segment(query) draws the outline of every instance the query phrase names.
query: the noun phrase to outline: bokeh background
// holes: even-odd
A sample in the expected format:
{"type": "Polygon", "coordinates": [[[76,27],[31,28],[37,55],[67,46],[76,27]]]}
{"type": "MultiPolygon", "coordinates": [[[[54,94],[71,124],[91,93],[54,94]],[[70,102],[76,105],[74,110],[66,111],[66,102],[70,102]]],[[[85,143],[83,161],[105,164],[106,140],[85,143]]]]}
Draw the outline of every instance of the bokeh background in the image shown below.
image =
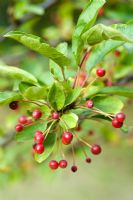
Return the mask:
{"type": "MultiPolygon", "coordinates": [[[[44,199],[51,200],[55,199],[62,200],[72,199],[83,200],[96,199],[105,200],[132,200],[133,198],[133,104],[132,100],[125,99],[125,105],[124,112],[127,114],[126,123],[129,127],[128,133],[124,133],[115,130],[108,124],[98,124],[91,121],[82,125],[92,143],[94,141],[102,144],[103,152],[99,157],[93,157],[93,161],[90,165],[85,163],[82,152],[77,153],[78,172],[74,174],[70,172],[70,165],[67,169],[54,172],[48,169],[47,162],[40,165],[35,163],[31,154],[31,144],[17,144],[12,138],[15,123],[20,113],[23,113],[23,108],[16,112],[10,111],[7,105],[0,107],[0,200],[26,200],[44,199]]],[[[35,53],[29,50],[16,42],[4,38],[3,35],[10,30],[19,30],[38,35],[42,37],[49,43],[55,47],[60,41],[67,41],[71,46],[71,37],[78,17],[88,0],[4,0],[0,0],[0,61],[13,66],[17,66],[32,73],[41,81],[48,84],[53,80],[51,75],[48,70],[48,60],[42,56],[35,53]]],[[[97,21],[105,24],[120,23],[125,23],[133,18],[133,0],[109,0],[99,14],[97,21]]],[[[121,48],[120,51],[124,52],[119,60],[119,66],[115,67],[117,76],[113,77],[120,82],[124,80],[124,85],[133,87],[133,62],[132,47],[128,53],[121,48]]],[[[0,77],[0,91],[11,90],[15,86],[16,82],[12,80],[0,77]]],[[[108,64],[107,58],[104,63],[108,64]]]]}

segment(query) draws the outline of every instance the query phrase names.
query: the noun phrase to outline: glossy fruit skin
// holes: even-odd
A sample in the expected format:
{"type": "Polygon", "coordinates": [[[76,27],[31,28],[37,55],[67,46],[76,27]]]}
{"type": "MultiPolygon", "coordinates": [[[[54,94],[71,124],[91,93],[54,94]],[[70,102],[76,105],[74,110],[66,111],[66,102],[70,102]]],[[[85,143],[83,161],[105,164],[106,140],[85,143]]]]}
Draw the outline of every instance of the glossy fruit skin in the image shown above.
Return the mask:
{"type": "Polygon", "coordinates": [[[59,165],[60,168],[66,168],[68,164],[66,160],[60,160],[59,165]]]}
{"type": "Polygon", "coordinates": [[[126,117],[124,113],[120,112],[121,113],[117,113],[115,117],[117,120],[118,121],[122,123],[125,119],[126,117]]]}
{"type": "Polygon", "coordinates": [[[89,157],[87,157],[86,160],[87,163],[91,163],[91,158],[89,157]]]}
{"type": "Polygon", "coordinates": [[[10,109],[14,110],[18,109],[18,101],[14,101],[10,103],[9,106],[10,109]]]}
{"type": "Polygon", "coordinates": [[[96,71],[97,76],[102,77],[105,75],[106,71],[102,68],[98,68],[96,71]]]}
{"type": "Polygon", "coordinates": [[[25,116],[21,116],[18,120],[20,124],[26,124],[27,122],[27,117],[25,116]]]}
{"type": "Polygon", "coordinates": [[[35,152],[38,154],[42,154],[44,151],[44,145],[42,144],[36,144],[34,148],[35,152]]]}
{"type": "Polygon", "coordinates": [[[21,124],[17,124],[15,128],[17,132],[21,132],[23,129],[23,125],[21,124]]]}
{"type": "Polygon", "coordinates": [[[59,113],[57,112],[53,112],[52,115],[52,119],[56,120],[59,119],[59,113]]]}
{"type": "Polygon", "coordinates": [[[102,150],[100,146],[98,144],[94,144],[93,146],[92,144],[91,150],[92,154],[96,155],[100,154],[102,150]]]}
{"type": "Polygon", "coordinates": [[[121,128],[123,126],[123,122],[119,122],[115,117],[112,121],[112,126],[116,128],[121,128]]]}
{"type": "Polygon", "coordinates": [[[76,167],[78,166],[73,165],[71,168],[72,173],[73,172],[76,172],[78,168],[76,167]]]}
{"type": "Polygon", "coordinates": [[[34,140],[37,144],[42,144],[43,143],[45,138],[44,137],[42,132],[41,131],[37,131],[36,133],[35,131],[34,140]]]}
{"type": "Polygon", "coordinates": [[[70,144],[73,138],[73,134],[71,132],[65,131],[62,136],[62,143],[66,145],[70,144]]]}
{"type": "Polygon", "coordinates": [[[37,119],[41,118],[42,114],[43,113],[39,110],[34,110],[32,114],[33,118],[37,119]]]}
{"type": "Polygon", "coordinates": [[[49,162],[49,166],[52,170],[56,170],[58,168],[59,164],[56,160],[52,160],[49,162]]]}
{"type": "Polygon", "coordinates": [[[95,105],[94,104],[92,100],[88,100],[85,104],[86,107],[91,108],[95,105]]]}

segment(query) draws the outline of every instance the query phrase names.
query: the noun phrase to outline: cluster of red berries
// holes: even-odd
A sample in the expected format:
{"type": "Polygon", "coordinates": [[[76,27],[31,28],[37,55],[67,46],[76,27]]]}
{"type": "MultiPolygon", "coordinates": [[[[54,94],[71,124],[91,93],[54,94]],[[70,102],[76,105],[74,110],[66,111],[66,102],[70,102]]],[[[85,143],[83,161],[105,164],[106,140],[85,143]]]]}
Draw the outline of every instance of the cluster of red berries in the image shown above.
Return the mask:
{"type": "Polygon", "coordinates": [[[112,126],[116,128],[121,128],[123,125],[123,123],[126,117],[124,113],[120,112],[119,114],[118,112],[112,121],[112,126]]]}
{"type": "MultiPolygon", "coordinates": [[[[123,123],[126,117],[124,113],[120,112],[121,113],[117,113],[115,117],[113,118],[112,122],[112,126],[116,128],[121,128],[123,125],[123,123]]],[[[86,107],[89,108],[93,108],[94,104],[95,103],[91,100],[88,100],[85,104],[86,107]]]]}
{"type": "Polygon", "coordinates": [[[40,131],[36,131],[34,135],[34,139],[35,143],[33,146],[33,156],[36,152],[38,154],[42,154],[43,153],[45,148],[44,145],[45,138],[43,134],[44,133],[40,131]]]}
{"type": "MultiPolygon", "coordinates": [[[[66,168],[68,166],[68,162],[65,160],[60,160],[59,162],[55,160],[51,160],[49,163],[49,167],[53,170],[55,170],[59,167],[62,168],[66,168]]],[[[96,155],[100,154],[102,150],[100,146],[96,144],[95,144],[91,146],[91,150],[92,154],[96,155]]],[[[74,163],[71,167],[71,171],[74,172],[75,172],[79,169],[78,168],[74,163]]],[[[85,161],[88,163],[91,163],[91,159],[90,157],[86,157],[85,161]]],[[[66,144],[70,144],[71,139],[72,137],[71,138],[72,132],[69,137],[70,138],[69,143],[66,144]]]]}
{"type": "MultiPolygon", "coordinates": [[[[30,117],[28,117],[24,115],[22,116],[18,119],[18,123],[15,128],[17,132],[21,132],[24,128],[24,125],[28,125],[32,124],[32,118],[30,117]]],[[[43,113],[39,110],[35,110],[34,112],[33,110],[32,116],[34,119],[38,119],[41,118],[42,114],[43,113]]]]}

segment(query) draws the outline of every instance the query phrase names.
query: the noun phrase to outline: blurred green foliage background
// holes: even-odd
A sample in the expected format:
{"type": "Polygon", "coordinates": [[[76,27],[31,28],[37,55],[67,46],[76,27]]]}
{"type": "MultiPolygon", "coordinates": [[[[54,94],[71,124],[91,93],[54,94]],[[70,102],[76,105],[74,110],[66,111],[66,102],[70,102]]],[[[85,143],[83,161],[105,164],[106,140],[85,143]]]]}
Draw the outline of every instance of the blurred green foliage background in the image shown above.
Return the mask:
{"type": "MultiPolygon", "coordinates": [[[[48,200],[56,199],[61,200],[69,199],[86,200],[99,198],[101,200],[107,199],[110,200],[133,200],[133,193],[132,189],[133,181],[133,124],[132,120],[133,114],[133,101],[125,99],[125,112],[127,116],[126,123],[129,127],[129,133],[125,134],[115,130],[109,124],[96,124],[93,122],[83,124],[84,131],[88,133],[89,140],[102,143],[103,145],[103,153],[98,158],[94,158],[94,162],[90,165],[85,164],[82,152],[78,152],[77,161],[79,168],[77,174],[72,174],[69,169],[62,171],[52,172],[48,168],[46,163],[39,165],[34,162],[31,155],[31,144],[18,144],[14,141],[10,141],[10,136],[14,131],[15,122],[20,114],[24,112],[22,107],[18,113],[10,111],[7,106],[0,107],[0,168],[0,200],[14,200],[44,198],[48,200]],[[5,134],[9,141],[3,146],[2,146],[5,134]],[[92,129],[94,134],[89,134],[92,129]]],[[[35,53],[27,49],[16,42],[9,40],[3,38],[3,35],[10,30],[19,30],[38,35],[42,37],[49,43],[55,47],[60,41],[67,41],[71,46],[71,37],[78,17],[88,0],[4,0],[0,0],[0,61],[13,66],[17,66],[32,73],[41,81],[48,84],[52,81],[52,77],[48,69],[48,60],[42,56],[35,53]]],[[[106,3],[103,13],[99,14],[97,21],[105,24],[120,23],[124,23],[133,18],[133,0],[111,0],[106,3]]],[[[133,50],[131,47],[129,55],[125,51],[117,64],[115,71],[114,79],[120,79],[133,73],[133,58],[132,56],[133,50]]],[[[0,77],[0,91],[9,90],[15,86],[15,81],[0,77]]],[[[102,64],[109,65],[109,57],[107,57],[102,64]]],[[[133,80],[125,84],[131,87],[133,86],[133,80]]]]}

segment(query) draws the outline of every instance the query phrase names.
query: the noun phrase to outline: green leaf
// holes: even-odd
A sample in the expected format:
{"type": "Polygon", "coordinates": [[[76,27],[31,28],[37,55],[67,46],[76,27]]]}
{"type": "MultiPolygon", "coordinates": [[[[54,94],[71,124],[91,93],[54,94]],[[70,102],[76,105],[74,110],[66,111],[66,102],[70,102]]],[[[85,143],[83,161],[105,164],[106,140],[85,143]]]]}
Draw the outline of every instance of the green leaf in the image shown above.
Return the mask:
{"type": "Polygon", "coordinates": [[[24,128],[24,130],[19,133],[16,134],[16,139],[18,142],[33,141],[34,135],[35,132],[39,130],[40,131],[44,132],[45,131],[47,127],[47,123],[45,122],[41,122],[37,121],[39,122],[34,123],[36,124],[30,125],[24,128]]]}
{"type": "Polygon", "coordinates": [[[41,111],[43,111],[43,114],[48,117],[49,116],[51,115],[51,110],[47,105],[43,105],[42,107],[41,105],[41,111]]]}
{"type": "Polygon", "coordinates": [[[94,96],[98,93],[99,93],[99,92],[102,87],[100,86],[89,85],[85,88],[84,89],[84,95],[82,95],[86,98],[94,96]]]}
{"type": "Polygon", "coordinates": [[[64,114],[61,116],[60,121],[59,123],[62,128],[66,130],[68,129],[75,128],[77,125],[78,120],[78,116],[75,114],[71,112],[70,113],[64,114]]]}
{"type": "Polygon", "coordinates": [[[79,17],[77,24],[77,25],[73,34],[72,43],[72,49],[77,61],[77,63],[79,63],[82,50],[83,50],[83,46],[84,44],[82,38],[81,40],[81,35],[91,27],[95,22],[99,9],[104,5],[105,1],[106,0],[90,0],[84,11],[83,11],[79,17]]]}
{"type": "Polygon", "coordinates": [[[20,94],[21,93],[9,91],[4,91],[6,92],[0,92],[0,105],[7,104],[13,101],[20,100],[22,98],[20,94]]]}
{"type": "Polygon", "coordinates": [[[57,83],[54,83],[50,89],[48,96],[48,100],[53,108],[56,110],[61,110],[63,108],[65,101],[65,95],[63,89],[61,85],[57,83]]]}
{"type": "Polygon", "coordinates": [[[52,133],[49,133],[44,143],[45,148],[44,153],[40,154],[35,154],[35,160],[39,163],[41,163],[48,158],[53,151],[55,146],[56,139],[56,135],[53,131],[52,133]]]}
{"type": "MultiPolygon", "coordinates": [[[[63,75],[63,71],[65,68],[65,66],[62,68],[52,60],[50,60],[49,65],[50,67],[50,71],[55,79],[61,81],[65,80],[64,79],[63,75]]],[[[65,41],[64,43],[60,43],[57,47],[56,49],[64,55],[67,56],[67,49],[68,45],[65,41]]]]}
{"type": "Polygon", "coordinates": [[[79,96],[82,90],[82,88],[80,87],[76,88],[73,89],[73,90],[69,92],[66,98],[65,105],[65,106],[69,105],[75,101],[79,96]]]}
{"type": "Polygon", "coordinates": [[[123,107],[124,106],[121,100],[115,97],[111,96],[106,97],[100,96],[96,96],[98,97],[95,97],[92,99],[94,103],[94,107],[95,107],[102,111],[107,113],[111,113],[115,114],[119,112],[123,107]]]}
{"type": "Polygon", "coordinates": [[[130,98],[133,98],[133,89],[125,87],[119,86],[115,86],[111,87],[105,87],[101,89],[100,89],[98,93],[103,94],[110,94],[115,95],[122,96],[130,98]]]}
{"type": "Polygon", "coordinates": [[[31,74],[26,71],[23,70],[16,67],[9,66],[3,65],[1,66],[0,64],[0,74],[1,76],[10,77],[14,79],[21,80],[21,81],[33,84],[37,84],[37,79],[31,74]]]}
{"type": "Polygon", "coordinates": [[[6,37],[14,39],[21,43],[27,47],[47,57],[51,59],[59,65],[63,67],[64,65],[68,65],[69,63],[69,59],[61,53],[54,48],[52,47],[48,44],[44,42],[43,41],[40,37],[33,35],[22,32],[16,31],[12,31],[8,33],[4,36],[6,37]]]}
{"type": "MultiPolygon", "coordinates": [[[[89,58],[87,62],[86,63],[86,68],[89,73],[93,68],[94,67],[103,59],[105,55],[106,55],[113,50],[122,45],[124,45],[125,42],[121,41],[116,41],[111,40],[107,41],[103,41],[102,43],[98,44],[93,48],[89,58]]],[[[123,34],[128,38],[131,40],[133,40],[133,33],[132,35],[133,29],[133,23],[131,22],[127,24],[123,24],[113,25],[112,27],[119,31],[123,34]]]]}
{"type": "Polygon", "coordinates": [[[47,97],[47,89],[44,85],[44,87],[40,87],[32,86],[28,88],[28,90],[27,88],[23,94],[24,97],[30,100],[39,100],[43,99],[47,97]]]}
{"type": "Polygon", "coordinates": [[[20,82],[19,87],[20,92],[23,93],[27,90],[25,89],[27,89],[32,86],[34,85],[32,84],[27,83],[23,82],[20,82]]]}
{"type": "Polygon", "coordinates": [[[82,35],[83,42],[84,41],[86,41],[84,42],[90,45],[94,45],[101,42],[105,40],[109,40],[110,39],[119,41],[132,42],[133,44],[133,39],[132,41],[129,39],[118,30],[114,28],[107,26],[106,26],[102,24],[98,24],[94,26],[82,35]]]}

